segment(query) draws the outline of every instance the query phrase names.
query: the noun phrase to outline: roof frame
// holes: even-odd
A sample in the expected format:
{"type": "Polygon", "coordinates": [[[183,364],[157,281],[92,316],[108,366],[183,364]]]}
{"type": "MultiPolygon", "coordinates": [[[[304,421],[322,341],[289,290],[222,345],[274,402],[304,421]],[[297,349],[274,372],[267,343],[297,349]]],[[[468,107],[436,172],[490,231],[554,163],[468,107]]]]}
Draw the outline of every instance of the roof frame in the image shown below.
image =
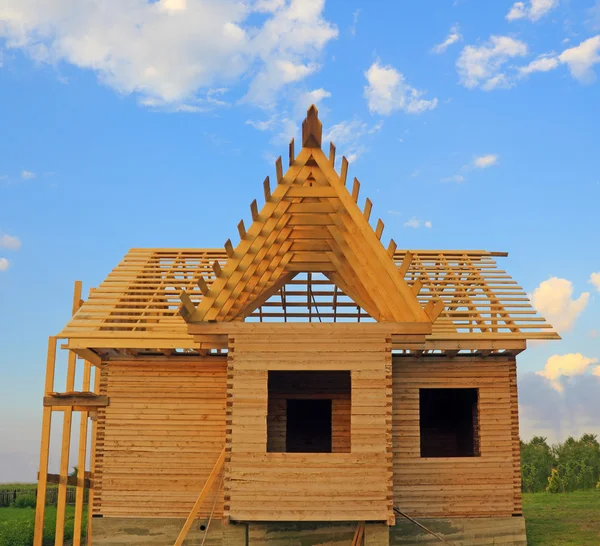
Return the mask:
{"type": "Polygon", "coordinates": [[[243,320],[273,293],[285,284],[285,279],[298,272],[320,272],[327,276],[371,315],[377,321],[431,324],[444,307],[430,305],[424,309],[398,269],[391,254],[380,243],[384,223],[379,220],[376,231],[368,224],[372,204],[368,199],[364,213],[357,206],[358,182],[355,178],[352,196],[345,185],[348,163],[344,157],[340,175],[334,168],[335,148],[332,144],[329,159],[321,149],[322,128],[317,109],[312,105],[303,124],[303,148],[295,158],[293,140],[290,146],[290,167],[284,175],[280,157],[276,164],[278,185],[272,193],[265,185],[265,204],[259,213],[255,200],[251,205],[253,223],[248,230],[240,229],[240,242],[234,250],[229,240],[226,246],[228,259],[223,268],[215,264],[214,271],[216,278],[210,286],[202,279],[204,296],[196,308],[186,293],[182,293],[181,314],[188,323],[225,322],[243,320]]]}

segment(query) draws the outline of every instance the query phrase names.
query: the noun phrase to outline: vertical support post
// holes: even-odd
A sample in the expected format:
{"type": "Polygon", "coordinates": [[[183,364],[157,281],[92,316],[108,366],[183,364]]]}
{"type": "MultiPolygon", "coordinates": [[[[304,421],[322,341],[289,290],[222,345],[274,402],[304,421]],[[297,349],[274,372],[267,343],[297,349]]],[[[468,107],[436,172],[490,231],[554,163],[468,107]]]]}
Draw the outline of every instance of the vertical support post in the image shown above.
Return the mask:
{"type": "MultiPolygon", "coordinates": [[[[42,546],[43,537],[47,482],[49,455],[52,407],[44,407],[43,414],[40,453],[39,475],[36,504],[36,511],[33,546],[42,546]]],[[[46,396],[53,391],[54,382],[57,338],[53,336],[49,337],[46,368],[45,387],[44,392],[46,396]]]]}
{"type": "MultiPolygon", "coordinates": [[[[87,536],[87,544],[92,544],[92,520],[94,501],[95,478],[96,460],[96,445],[97,421],[93,420],[92,423],[90,454],[90,480],[91,484],[88,493],[88,513],[87,536]]],[[[94,376],[94,387],[93,391],[96,395],[100,393],[100,367],[96,366],[94,376]]]]}
{"type": "MultiPolygon", "coordinates": [[[[73,546],[81,546],[81,536],[83,512],[85,484],[85,475],[88,423],[89,411],[80,411],[80,418],[79,440],[78,459],[78,465],[74,522],[73,546]]],[[[85,360],[82,387],[83,391],[90,391],[91,363],[85,360]]]]}
{"type": "MultiPolygon", "coordinates": [[[[69,468],[69,455],[71,440],[71,436],[73,409],[71,406],[64,409],[61,452],[57,502],[55,540],[55,546],[63,546],[64,542],[64,527],[66,504],[67,487],[69,468]]],[[[72,392],[74,389],[76,365],[76,354],[69,350],[68,359],[66,385],[66,392],[72,392]]],[[[80,280],[75,282],[72,309],[72,316],[76,313],[81,303],[82,284],[80,280]]]]}
{"type": "MultiPolygon", "coordinates": [[[[69,457],[73,411],[72,407],[66,407],[64,410],[60,466],[57,502],[56,520],[55,541],[55,546],[63,546],[64,542],[64,527],[66,504],[67,485],[69,470],[69,457]]],[[[67,373],[66,392],[70,392],[74,390],[74,385],[76,362],[76,355],[71,351],[69,351],[67,373]]]]}

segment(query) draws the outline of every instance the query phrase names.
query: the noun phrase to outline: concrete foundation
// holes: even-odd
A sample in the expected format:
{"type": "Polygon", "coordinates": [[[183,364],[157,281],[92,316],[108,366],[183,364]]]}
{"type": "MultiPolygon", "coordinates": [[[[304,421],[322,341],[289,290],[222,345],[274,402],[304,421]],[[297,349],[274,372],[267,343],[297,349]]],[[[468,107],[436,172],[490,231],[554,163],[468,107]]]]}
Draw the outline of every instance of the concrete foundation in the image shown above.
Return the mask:
{"type": "MultiPolygon", "coordinates": [[[[527,546],[525,527],[525,521],[523,517],[499,517],[495,518],[451,518],[447,519],[435,518],[418,518],[419,523],[440,535],[455,546],[527,546]]],[[[439,545],[444,544],[438,539],[402,517],[397,517],[395,526],[390,528],[390,546],[421,546],[426,544],[439,545]]]]}
{"type": "MultiPolygon", "coordinates": [[[[92,546],[172,546],[183,526],[185,519],[141,518],[122,518],[107,517],[105,518],[92,518],[92,546]]],[[[211,521],[208,531],[202,530],[200,526],[205,526],[207,522],[200,520],[193,525],[188,535],[185,546],[200,546],[204,535],[207,534],[205,546],[222,546],[225,542],[221,521],[217,519],[211,521]]]]}
{"type": "MultiPolygon", "coordinates": [[[[348,546],[352,542],[357,522],[341,522],[233,523],[223,526],[220,520],[213,520],[206,536],[205,546],[348,546]]],[[[482,518],[418,519],[421,524],[442,536],[455,546],[526,546],[525,522],[523,517],[503,517],[499,518],[482,518]]],[[[184,523],[183,519],[137,518],[93,518],[93,546],[172,546],[184,523]]],[[[406,520],[398,518],[395,526],[389,527],[384,523],[367,523],[365,530],[365,546],[421,546],[429,544],[437,546],[442,544],[438,539],[406,520]]],[[[199,520],[190,531],[185,546],[200,546],[206,532],[202,527],[207,524],[199,520]]]]}

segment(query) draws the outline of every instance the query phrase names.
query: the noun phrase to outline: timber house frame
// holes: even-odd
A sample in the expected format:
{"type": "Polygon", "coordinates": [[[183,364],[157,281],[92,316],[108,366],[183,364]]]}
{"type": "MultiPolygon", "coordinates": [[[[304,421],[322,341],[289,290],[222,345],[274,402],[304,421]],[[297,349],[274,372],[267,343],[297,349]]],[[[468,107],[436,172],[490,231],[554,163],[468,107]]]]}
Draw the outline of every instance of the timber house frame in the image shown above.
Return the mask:
{"type": "Polygon", "coordinates": [[[394,241],[382,245],[383,221],[371,226],[371,200],[359,208],[359,181],[348,182],[348,161],[343,157],[338,173],[333,142],[327,156],[321,148],[322,128],[315,105],[310,107],[302,126],[302,146],[297,155],[292,139],[287,172],[278,158],[275,185],[264,180],[264,206],[251,202],[251,224],[238,223],[239,243],[225,242],[225,249],[132,249],[84,302],[81,282],[76,282],[71,321],[49,343],[45,389],[34,546],[42,546],[46,483],[59,483],[55,545],[63,545],[67,486],[77,486],[73,546],[81,544],[82,526],[87,528],[88,544],[197,544],[261,545],[266,544],[420,544],[416,530],[456,544],[525,544],[521,499],[516,372],[516,355],[525,349],[527,340],[560,339],[550,325],[533,310],[525,293],[495,262],[507,254],[480,250],[400,250],[394,241]],[[63,413],[60,474],[48,474],[52,414],[63,413]],[[57,393],[54,382],[58,341],[68,353],[66,390],[57,393]],[[80,413],[77,462],[69,459],[73,413],[80,413]],[[83,361],[82,388],[75,390],[77,359],[83,361]],[[83,522],[84,488],[89,489],[88,520],[83,522]],[[413,527],[413,517],[426,524],[428,531],[413,527]],[[68,478],[69,467],[77,464],[77,478],[68,478]]]}

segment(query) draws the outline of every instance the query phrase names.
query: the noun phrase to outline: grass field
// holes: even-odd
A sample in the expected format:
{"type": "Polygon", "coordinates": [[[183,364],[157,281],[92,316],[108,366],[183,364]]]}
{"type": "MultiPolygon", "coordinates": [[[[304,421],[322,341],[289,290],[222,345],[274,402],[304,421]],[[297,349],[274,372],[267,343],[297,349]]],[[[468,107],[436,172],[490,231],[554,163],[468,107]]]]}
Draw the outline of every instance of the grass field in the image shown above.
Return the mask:
{"type": "MultiPolygon", "coordinates": [[[[31,546],[33,539],[33,533],[35,514],[35,508],[9,508],[0,508],[0,546],[31,546]]],[[[47,506],[46,510],[44,539],[43,542],[44,546],[54,546],[54,533],[56,521],[56,506],[47,506]]],[[[65,544],[70,543],[73,533],[73,528],[74,506],[68,505],[66,509],[65,526],[65,544]]],[[[84,523],[86,520],[86,512],[84,512],[84,523]]]]}
{"type": "Polygon", "coordinates": [[[594,490],[559,494],[537,493],[523,495],[523,511],[526,519],[528,546],[600,546],[600,491],[594,490]]]}
{"type": "MultiPolygon", "coordinates": [[[[538,493],[523,495],[523,508],[527,524],[528,546],[600,546],[600,491],[593,490],[559,494],[538,493]]],[[[0,546],[28,546],[32,544],[35,510],[31,508],[0,508],[0,546]]],[[[56,508],[49,505],[46,509],[46,522],[44,538],[44,546],[54,545],[54,528],[56,516],[56,508]]],[[[65,538],[71,538],[73,530],[73,506],[67,506],[65,538]]]]}

